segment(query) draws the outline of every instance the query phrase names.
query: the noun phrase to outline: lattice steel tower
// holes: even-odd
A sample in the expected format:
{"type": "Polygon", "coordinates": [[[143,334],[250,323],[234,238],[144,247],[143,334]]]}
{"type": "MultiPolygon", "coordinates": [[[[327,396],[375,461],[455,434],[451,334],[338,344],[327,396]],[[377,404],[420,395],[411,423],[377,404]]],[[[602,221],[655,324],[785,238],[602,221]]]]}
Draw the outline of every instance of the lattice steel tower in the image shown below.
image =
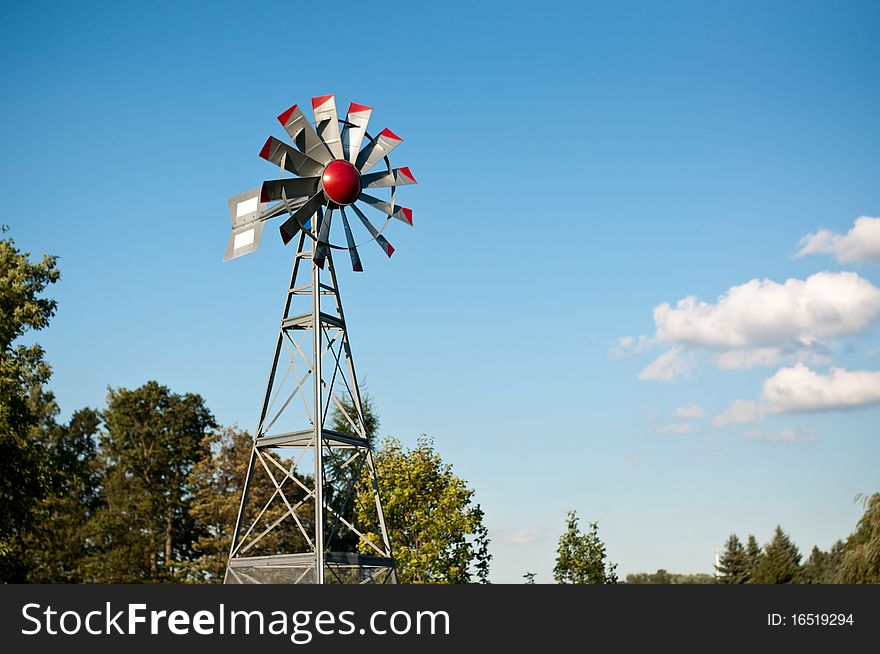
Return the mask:
{"type": "Polygon", "coordinates": [[[395,204],[396,187],[416,182],[408,168],[392,169],[387,155],[403,140],[386,128],[375,139],[366,132],[372,108],[352,103],[345,120],[338,119],[333,95],[313,98],[314,127],[296,105],[278,116],[292,140],[292,146],[270,137],[259,155],[298,177],[271,180],[229,200],[232,231],[226,253],[226,261],[256,250],[266,220],[288,213],[280,229],[284,242],[299,241],[284,304],[272,365],[251,453],[225,577],[225,583],[393,583],[397,581],[360,391],[354,365],[332,252],[346,249],[356,272],[363,269],[346,212],[350,208],[388,257],[395,251],[382,234],[393,218],[412,225],[412,211],[395,204]],[[357,205],[357,201],[382,212],[386,219],[379,230],[357,205]],[[331,236],[333,213],[338,212],[346,244],[335,244],[331,236]],[[385,189],[386,200],[364,193],[365,188],[385,189]],[[386,171],[366,173],[382,160],[386,171]],[[327,427],[332,416],[338,429],[327,427]]]}

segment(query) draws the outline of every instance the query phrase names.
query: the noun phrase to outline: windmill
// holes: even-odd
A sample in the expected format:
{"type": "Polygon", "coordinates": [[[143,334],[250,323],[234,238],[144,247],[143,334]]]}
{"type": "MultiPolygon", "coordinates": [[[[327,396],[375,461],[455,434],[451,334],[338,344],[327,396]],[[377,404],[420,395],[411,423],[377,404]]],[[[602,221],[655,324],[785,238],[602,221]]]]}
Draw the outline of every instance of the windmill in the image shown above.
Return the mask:
{"type": "Polygon", "coordinates": [[[290,138],[290,144],[270,136],[259,155],[279,168],[281,176],[228,200],[232,229],[224,260],[228,261],[257,250],[267,220],[286,216],[279,229],[284,243],[298,242],[262,408],[254,439],[225,576],[225,583],[393,583],[397,581],[389,536],[382,507],[361,392],[357,381],[332,252],[347,250],[354,272],[364,270],[357,247],[374,240],[389,258],[395,250],[383,234],[395,219],[412,226],[412,211],[395,203],[397,187],[417,183],[408,168],[392,168],[388,155],[403,141],[387,127],[374,137],[367,131],[373,108],[351,102],[345,119],[339,119],[333,94],[312,98],[314,125],[296,104],[277,117],[290,138]],[[350,218],[356,217],[365,230],[363,241],[356,242],[350,218]],[[367,213],[384,219],[378,229],[367,213]]]}

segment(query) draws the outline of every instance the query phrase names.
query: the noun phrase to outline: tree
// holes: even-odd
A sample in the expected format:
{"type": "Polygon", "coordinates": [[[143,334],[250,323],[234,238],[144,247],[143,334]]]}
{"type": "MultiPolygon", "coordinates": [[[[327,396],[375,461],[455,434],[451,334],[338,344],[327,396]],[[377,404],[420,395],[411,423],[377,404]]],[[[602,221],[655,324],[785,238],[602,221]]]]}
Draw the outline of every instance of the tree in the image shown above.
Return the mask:
{"type": "Polygon", "coordinates": [[[670,573],[663,569],[659,569],[656,573],[636,573],[628,574],[625,583],[630,584],[653,584],[692,585],[698,584],[701,585],[716,583],[716,579],[711,575],[705,573],[687,574],[682,574],[670,573]]]}
{"type": "Polygon", "coordinates": [[[58,408],[49,394],[45,400],[49,413],[43,433],[39,438],[51,465],[51,491],[36,511],[34,520],[26,539],[30,562],[28,581],[38,583],[77,583],[83,580],[82,562],[89,547],[85,526],[93,516],[99,502],[98,473],[96,462],[96,436],[100,420],[100,414],[94,409],[85,409],[75,412],[66,426],[54,423],[58,408]]]}
{"type": "Polygon", "coordinates": [[[535,583],[536,573],[532,572],[526,572],[523,576],[524,581],[525,579],[525,584],[527,584],[534,585],[535,583]]]}
{"type": "Polygon", "coordinates": [[[747,577],[750,584],[762,559],[763,554],[755,536],[750,534],[747,539],[746,549],[747,569],[747,577]]]}
{"type": "Polygon", "coordinates": [[[219,583],[223,581],[253,442],[251,435],[234,427],[229,427],[212,432],[206,438],[205,446],[213,454],[195,462],[188,481],[194,497],[189,511],[196,524],[197,539],[193,546],[195,558],[188,566],[187,578],[196,582],[219,583]]]}
{"type": "Polygon", "coordinates": [[[787,584],[800,583],[800,564],[801,556],[796,546],[778,525],[771,541],[765,545],[763,554],[751,579],[751,583],[762,584],[787,584]]]}
{"type": "MultiPolygon", "coordinates": [[[[422,435],[413,449],[405,450],[398,439],[390,438],[385,440],[375,459],[378,476],[378,486],[389,531],[399,578],[402,583],[470,583],[474,577],[485,582],[491,557],[488,551],[489,538],[482,524],[483,513],[479,505],[472,504],[474,493],[463,479],[454,474],[450,465],[443,462],[431,439],[422,435]]],[[[358,484],[358,519],[364,524],[375,524],[375,506],[368,478],[364,475],[358,484]]],[[[379,541],[378,532],[370,531],[365,535],[375,542],[379,541]]],[[[361,542],[361,550],[367,554],[373,550],[361,542]]]]}
{"type": "MultiPolygon", "coordinates": [[[[23,547],[24,538],[41,503],[51,491],[50,471],[39,443],[34,440],[33,431],[40,421],[40,415],[34,412],[34,396],[40,395],[51,374],[51,369],[44,359],[44,350],[38,345],[17,344],[18,339],[30,331],[37,331],[46,328],[56,309],[56,301],[41,296],[48,286],[58,281],[60,274],[56,266],[56,257],[45,255],[39,263],[30,263],[30,253],[18,251],[12,238],[0,239],[0,504],[4,508],[0,525],[0,581],[12,582],[25,580],[29,565],[29,558],[23,547]]],[[[6,234],[7,228],[1,227],[0,234],[6,234]]]]}
{"type": "Polygon", "coordinates": [[[728,539],[723,553],[716,570],[718,583],[729,584],[742,584],[747,583],[749,576],[749,566],[748,557],[745,549],[741,542],[735,534],[731,534],[728,539]]]}
{"type": "Polygon", "coordinates": [[[103,413],[104,431],[100,437],[101,504],[90,523],[89,536],[95,544],[95,551],[87,560],[87,579],[91,581],[123,583],[180,581],[187,570],[179,564],[193,558],[197,532],[190,510],[192,499],[188,482],[190,473],[196,464],[210,455],[205,439],[215,427],[214,419],[201,396],[193,394],[178,395],[152,380],[136,390],[109,389],[107,407],[103,413]]]}
{"type": "Polygon", "coordinates": [[[567,514],[566,531],[560,538],[558,547],[556,564],[554,568],[554,578],[559,583],[585,584],[592,583],[617,583],[616,565],[606,561],[606,548],[598,535],[598,526],[596,522],[589,523],[589,532],[583,534],[579,531],[577,513],[572,510],[567,514]]]}
{"type": "Polygon", "coordinates": [[[837,576],[838,583],[880,583],[880,493],[875,493],[869,497],[858,497],[864,501],[866,509],[855,530],[846,541],[846,548],[841,560],[837,576]]]}
{"type": "Polygon", "coordinates": [[[841,540],[837,540],[827,553],[816,546],[814,546],[808,559],[802,566],[800,583],[809,584],[836,584],[847,545],[841,540]]]}
{"type": "MultiPolygon", "coordinates": [[[[253,437],[235,426],[212,431],[205,439],[204,445],[212,454],[195,463],[188,479],[192,500],[189,511],[197,536],[193,546],[194,560],[184,564],[186,580],[198,583],[219,583],[223,581],[244,484],[253,446],[253,437]]],[[[258,534],[288,512],[282,501],[269,502],[276,490],[270,478],[262,472],[257,462],[257,468],[252,478],[243,521],[243,533],[247,531],[260,515],[260,519],[251,534],[258,534]]],[[[305,540],[291,519],[286,527],[274,530],[259,540],[248,555],[265,555],[306,551],[305,540]]],[[[305,493],[291,482],[282,487],[289,502],[297,503],[305,493]]],[[[305,529],[313,529],[313,508],[297,514],[305,529]]],[[[297,476],[305,484],[311,484],[311,478],[297,476]]],[[[285,459],[276,459],[288,468],[290,462],[285,459]]],[[[265,450],[264,456],[276,456],[265,450]]]]}

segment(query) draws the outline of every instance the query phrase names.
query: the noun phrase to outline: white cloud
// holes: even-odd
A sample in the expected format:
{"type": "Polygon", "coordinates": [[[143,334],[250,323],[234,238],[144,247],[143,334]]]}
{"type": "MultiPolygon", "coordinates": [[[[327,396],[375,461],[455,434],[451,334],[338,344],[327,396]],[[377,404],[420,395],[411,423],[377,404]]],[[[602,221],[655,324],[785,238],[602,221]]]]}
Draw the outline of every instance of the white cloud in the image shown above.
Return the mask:
{"type": "Polygon", "coordinates": [[[654,313],[658,341],[703,348],[724,350],[789,345],[797,343],[808,345],[819,339],[856,333],[864,329],[880,312],[880,290],[854,272],[819,272],[803,280],[789,279],[782,284],[769,280],[754,279],[742,285],[732,287],[713,304],[698,301],[693,295],[680,300],[673,309],[667,302],[655,308],[654,313]]]}
{"type": "Polygon", "coordinates": [[[675,416],[679,418],[690,419],[695,419],[705,417],[705,411],[699,406],[695,404],[692,404],[688,406],[675,408],[675,416]]]}
{"type": "Polygon", "coordinates": [[[758,422],[763,415],[763,409],[756,401],[737,399],[723,412],[713,419],[713,426],[718,427],[723,427],[729,424],[741,424],[758,422]]]}
{"type": "Polygon", "coordinates": [[[737,399],[723,412],[713,419],[713,425],[720,428],[728,424],[738,424],[758,422],[767,414],[780,413],[809,413],[840,410],[852,410],[880,403],[880,371],[850,371],[840,368],[832,368],[828,374],[816,373],[801,362],[791,367],[781,368],[763,383],[760,401],[737,399]]]}
{"type": "Polygon", "coordinates": [[[540,537],[539,531],[533,529],[521,529],[513,531],[503,530],[498,531],[495,537],[498,541],[508,543],[520,545],[531,543],[537,541],[540,537]]]}
{"type": "Polygon", "coordinates": [[[782,368],[763,383],[763,399],[771,412],[788,413],[812,412],[859,408],[880,402],[880,372],[868,371],[850,371],[833,367],[827,376],[816,372],[799,362],[794,367],[782,368]]]}
{"type": "Polygon", "coordinates": [[[729,289],[713,303],[698,300],[693,296],[684,297],[673,306],[668,303],[658,304],[653,313],[656,330],[653,337],[624,337],[620,343],[627,353],[638,353],[658,344],[670,346],[640,373],[640,379],[668,381],[693,371],[700,361],[712,361],[718,368],[728,370],[802,362],[814,365],[828,365],[832,362],[822,341],[863,332],[880,314],[880,289],[854,272],[819,272],[803,280],[791,278],[783,283],[755,279],[729,289]]]}
{"type": "Polygon", "coordinates": [[[682,347],[672,347],[662,354],[655,360],[640,372],[639,379],[646,380],[669,381],[677,377],[688,374],[692,371],[695,366],[694,358],[690,353],[684,352],[682,347]]]}
{"type": "Polygon", "coordinates": [[[803,237],[799,243],[800,248],[796,256],[800,257],[817,253],[833,254],[840,263],[863,261],[880,261],[880,217],[862,216],[855,220],[852,228],[843,235],[835,233],[827,229],[823,229],[803,237]]]}
{"type": "Polygon", "coordinates": [[[752,429],[746,432],[745,437],[749,440],[754,440],[768,442],[781,442],[789,444],[808,443],[814,443],[816,439],[814,432],[807,432],[801,429],[785,428],[777,430],[772,430],[768,431],[757,429],[752,429]]]}
{"type": "Polygon", "coordinates": [[[698,430],[699,426],[693,423],[674,423],[660,428],[658,433],[669,434],[679,434],[692,432],[698,430]]]}

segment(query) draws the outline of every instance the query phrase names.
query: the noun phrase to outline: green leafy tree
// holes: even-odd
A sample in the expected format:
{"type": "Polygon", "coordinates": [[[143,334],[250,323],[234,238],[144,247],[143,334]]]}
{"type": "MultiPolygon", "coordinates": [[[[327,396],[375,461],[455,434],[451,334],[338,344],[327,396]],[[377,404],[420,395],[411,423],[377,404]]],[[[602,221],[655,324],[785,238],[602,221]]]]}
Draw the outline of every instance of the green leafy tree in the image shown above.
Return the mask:
{"type": "MultiPolygon", "coordinates": [[[[193,545],[194,560],[183,564],[186,580],[200,583],[219,583],[223,581],[244,484],[251,455],[253,440],[250,434],[235,427],[228,427],[214,431],[205,437],[204,445],[212,455],[195,462],[187,483],[193,496],[189,512],[193,520],[197,537],[193,545]]],[[[257,534],[281,518],[287,511],[283,502],[276,499],[270,503],[276,490],[268,475],[264,474],[258,463],[249,488],[249,499],[243,522],[243,532],[247,532],[258,516],[262,516],[252,532],[257,534]]],[[[305,540],[290,519],[287,524],[270,532],[260,540],[248,555],[263,555],[306,551],[305,540]]],[[[295,505],[305,493],[292,483],[283,484],[284,495],[295,505]]],[[[298,517],[306,530],[313,529],[313,509],[298,511],[298,517]]],[[[297,477],[305,484],[311,485],[311,478],[297,477]]],[[[283,459],[277,459],[288,467],[290,462],[283,459]]]]}
{"type": "Polygon", "coordinates": [[[801,556],[796,546],[778,525],[770,542],[766,544],[761,558],[751,579],[751,583],[762,584],[793,584],[800,583],[800,564],[801,556]]]}
{"type": "Polygon", "coordinates": [[[522,576],[526,584],[535,585],[536,573],[532,572],[527,572],[522,576]]]}
{"type": "Polygon", "coordinates": [[[95,409],[85,409],[75,412],[67,424],[58,426],[54,420],[58,410],[50,395],[45,398],[49,414],[40,439],[51,464],[51,490],[38,509],[27,539],[30,567],[27,581],[39,583],[75,583],[83,581],[82,566],[89,544],[85,526],[93,517],[99,502],[98,472],[96,461],[96,436],[101,417],[95,409]]]}
{"type": "MultiPolygon", "coordinates": [[[[474,578],[485,582],[491,556],[488,552],[489,537],[482,524],[483,512],[473,501],[474,492],[463,479],[454,474],[450,465],[443,462],[431,439],[421,436],[414,449],[406,450],[397,439],[387,438],[375,457],[379,489],[391,540],[399,578],[402,583],[471,583],[474,578]]],[[[358,517],[362,524],[375,524],[376,520],[372,490],[365,475],[361,480],[358,493],[358,517]]],[[[378,533],[371,531],[366,534],[373,542],[380,542],[378,533]]],[[[371,552],[367,545],[361,543],[362,552],[371,552]]]]}
{"type": "Polygon", "coordinates": [[[880,583],[880,493],[875,493],[868,497],[858,497],[865,502],[866,509],[855,530],[846,541],[846,547],[841,559],[837,575],[837,583],[866,583],[875,584],[880,583]]]}
{"type": "Polygon", "coordinates": [[[589,530],[586,534],[579,531],[578,518],[575,511],[570,511],[567,516],[565,533],[560,537],[554,574],[555,580],[559,583],[582,584],[603,584],[617,583],[616,565],[607,561],[606,548],[598,534],[598,526],[596,522],[589,523],[589,530]]]}
{"type": "Polygon", "coordinates": [[[727,584],[743,584],[748,582],[749,578],[749,564],[746,550],[736,534],[731,534],[727,541],[724,552],[721,557],[716,571],[718,583],[727,584]]]}
{"type": "Polygon", "coordinates": [[[215,427],[214,419],[200,395],[191,394],[179,395],[153,381],[135,390],[109,389],[107,407],[103,413],[104,429],[100,439],[100,457],[102,490],[101,504],[89,526],[89,536],[96,549],[87,560],[86,575],[89,581],[124,583],[181,581],[186,573],[186,567],[179,564],[193,558],[197,530],[190,512],[192,497],[188,482],[191,471],[197,463],[210,455],[204,439],[215,427]]]}
{"type": "MultiPolygon", "coordinates": [[[[44,350],[37,344],[25,345],[17,342],[26,332],[44,329],[56,311],[56,301],[41,296],[46,288],[60,279],[55,257],[46,255],[37,263],[30,262],[30,253],[18,250],[13,240],[8,237],[0,239],[0,502],[3,512],[0,521],[0,581],[13,582],[26,580],[31,558],[24,548],[24,542],[41,504],[51,492],[51,472],[40,444],[34,438],[34,431],[39,425],[42,416],[34,410],[36,396],[40,396],[52,370],[44,360],[44,350]]],[[[1,227],[0,235],[7,233],[7,227],[1,227]]]]}
{"type": "Polygon", "coordinates": [[[230,427],[213,431],[205,438],[205,446],[213,453],[194,463],[188,482],[194,497],[189,511],[196,524],[198,536],[193,546],[195,558],[187,567],[187,577],[195,582],[219,583],[223,581],[229,552],[252,447],[252,436],[247,432],[230,427]]]}

